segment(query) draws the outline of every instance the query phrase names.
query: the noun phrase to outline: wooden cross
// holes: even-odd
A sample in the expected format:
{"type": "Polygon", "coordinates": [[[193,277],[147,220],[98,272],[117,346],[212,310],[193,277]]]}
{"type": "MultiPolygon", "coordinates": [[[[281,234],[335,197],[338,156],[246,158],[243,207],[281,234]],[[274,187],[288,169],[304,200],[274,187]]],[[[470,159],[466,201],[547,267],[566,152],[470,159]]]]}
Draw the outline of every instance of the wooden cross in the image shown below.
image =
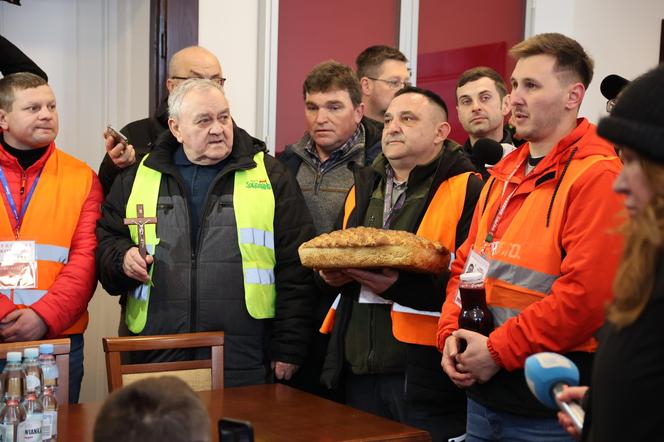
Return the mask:
{"type": "Polygon", "coordinates": [[[146,259],[147,253],[146,247],[145,230],[145,225],[150,224],[157,224],[157,217],[144,217],[144,209],[143,204],[137,204],[136,206],[137,218],[124,218],[124,225],[136,225],[138,229],[138,238],[139,242],[138,245],[140,256],[144,259],[146,259]]]}

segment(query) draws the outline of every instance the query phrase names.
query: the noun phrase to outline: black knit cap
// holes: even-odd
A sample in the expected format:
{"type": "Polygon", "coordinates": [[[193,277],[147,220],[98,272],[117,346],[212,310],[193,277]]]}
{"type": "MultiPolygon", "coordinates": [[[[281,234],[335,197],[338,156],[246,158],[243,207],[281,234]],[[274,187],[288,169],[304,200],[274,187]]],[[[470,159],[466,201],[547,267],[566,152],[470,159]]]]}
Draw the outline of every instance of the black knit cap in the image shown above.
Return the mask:
{"type": "Polygon", "coordinates": [[[625,146],[654,161],[664,163],[664,63],[633,81],[627,86],[618,99],[609,116],[603,118],[598,124],[598,134],[615,144],[625,146]]]}

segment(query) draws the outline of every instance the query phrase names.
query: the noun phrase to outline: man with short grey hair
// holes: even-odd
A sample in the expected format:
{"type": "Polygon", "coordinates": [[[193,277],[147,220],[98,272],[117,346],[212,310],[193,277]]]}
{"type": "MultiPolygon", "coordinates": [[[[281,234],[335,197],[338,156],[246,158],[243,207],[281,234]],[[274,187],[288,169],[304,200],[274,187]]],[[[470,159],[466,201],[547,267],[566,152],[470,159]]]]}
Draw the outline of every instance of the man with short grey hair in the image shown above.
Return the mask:
{"type": "MultiPolygon", "coordinates": [[[[301,192],[293,176],[278,162],[266,153],[265,145],[234,124],[227,99],[220,84],[212,80],[189,79],[177,86],[169,97],[169,131],[160,136],[150,154],[116,179],[103,207],[103,217],[96,230],[101,246],[97,249],[98,273],[103,286],[112,295],[121,296],[124,323],[130,335],[149,335],[221,330],[225,332],[224,367],[225,387],[265,383],[274,375],[278,379],[289,379],[303,361],[312,332],[313,282],[311,272],[301,266],[297,250],[300,244],[314,236],[314,227],[301,192]]],[[[132,362],[152,362],[190,359],[192,355],[180,350],[136,354],[132,362]]],[[[193,356],[199,359],[210,356],[198,350],[193,356]]]]}

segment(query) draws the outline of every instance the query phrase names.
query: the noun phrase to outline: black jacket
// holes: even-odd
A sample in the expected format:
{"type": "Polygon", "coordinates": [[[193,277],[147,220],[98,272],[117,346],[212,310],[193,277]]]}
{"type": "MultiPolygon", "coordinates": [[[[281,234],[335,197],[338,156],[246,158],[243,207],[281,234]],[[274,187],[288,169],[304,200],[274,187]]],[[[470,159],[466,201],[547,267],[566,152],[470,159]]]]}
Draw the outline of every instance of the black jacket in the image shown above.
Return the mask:
{"type": "MultiPolygon", "coordinates": [[[[147,322],[142,335],[223,330],[226,334],[224,355],[225,365],[225,382],[228,386],[260,383],[265,381],[270,360],[300,364],[304,359],[313,328],[312,311],[315,297],[311,271],[300,266],[297,250],[300,244],[314,236],[314,227],[295,179],[281,164],[269,155],[265,155],[265,164],[275,198],[274,240],[276,257],[275,277],[277,293],[275,319],[257,320],[248,315],[244,298],[243,274],[235,216],[233,194],[235,171],[255,167],[254,155],[265,148],[262,142],[253,138],[241,129],[234,127],[234,141],[231,153],[208,190],[196,248],[191,242],[187,195],[183,182],[173,161],[173,154],[181,146],[168,131],[161,136],[145,165],[162,173],[157,210],[157,235],[160,239],[154,258],[153,282],[147,322]]],[[[111,295],[124,295],[140,283],[126,276],[122,269],[122,261],[127,250],[134,245],[123,222],[126,203],[131,192],[138,164],[118,175],[102,208],[103,214],[97,229],[99,244],[97,251],[98,276],[103,286],[111,295]]],[[[179,351],[165,353],[140,354],[134,361],[183,360],[192,355],[179,351]]],[[[205,357],[197,352],[196,357],[205,357]]]]}
{"type": "MultiPolygon", "coordinates": [[[[408,345],[407,364],[406,368],[408,387],[407,400],[433,404],[441,410],[457,411],[465,405],[465,394],[453,385],[440,366],[440,355],[436,348],[416,345],[408,345]]],[[[449,273],[438,276],[418,274],[401,271],[396,283],[380,296],[408,307],[429,311],[441,311],[449,273]]],[[[456,143],[446,141],[446,147],[436,163],[416,167],[409,176],[409,188],[424,180],[434,174],[433,182],[418,217],[414,219],[408,231],[415,233],[438,187],[446,180],[456,175],[475,169],[456,143]]],[[[341,299],[336,312],[335,322],[322,375],[322,382],[330,388],[335,388],[339,385],[344,365],[344,347],[345,331],[350,320],[350,312],[359,292],[359,285],[355,283],[343,286],[341,299]]],[[[372,167],[355,169],[356,202],[355,209],[350,214],[347,227],[362,226],[373,190],[382,182],[381,173],[372,167]]],[[[462,217],[457,225],[456,238],[456,248],[466,239],[476,203],[482,188],[482,181],[473,175],[469,180],[466,193],[462,217]]],[[[385,160],[382,156],[374,162],[374,167],[383,167],[385,160]]],[[[328,290],[328,296],[333,294],[334,290],[328,290]]]]}
{"type": "MultiPolygon", "coordinates": [[[[151,117],[135,121],[128,124],[120,130],[128,139],[129,143],[133,145],[136,153],[136,161],[139,162],[148,153],[152,150],[159,135],[168,129],[168,104],[165,99],[155,111],[155,114],[151,117]]],[[[98,175],[102,185],[105,196],[109,193],[112,185],[115,179],[122,169],[118,168],[113,162],[107,153],[104,157],[100,166],[98,175]]]]}
{"type": "Polygon", "coordinates": [[[655,273],[655,280],[651,296],[637,319],[631,324],[619,329],[607,322],[598,334],[599,346],[595,356],[589,393],[589,406],[584,424],[584,440],[596,442],[633,441],[655,441],[662,440],[661,420],[662,414],[658,404],[664,393],[664,329],[662,325],[664,314],[664,254],[661,253],[654,265],[655,273]]]}

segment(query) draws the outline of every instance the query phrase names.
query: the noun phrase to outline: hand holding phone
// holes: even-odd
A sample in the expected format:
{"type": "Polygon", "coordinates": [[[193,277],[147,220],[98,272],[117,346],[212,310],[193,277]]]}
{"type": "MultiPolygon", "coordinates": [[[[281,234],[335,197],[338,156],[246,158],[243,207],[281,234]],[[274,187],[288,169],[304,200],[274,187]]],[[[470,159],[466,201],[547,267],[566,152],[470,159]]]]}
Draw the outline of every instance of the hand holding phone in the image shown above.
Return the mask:
{"type": "Polygon", "coordinates": [[[123,144],[125,147],[128,146],[128,139],[120,132],[114,128],[109,124],[106,127],[106,131],[105,135],[109,135],[113,137],[115,141],[115,144],[123,144]]]}
{"type": "Polygon", "coordinates": [[[105,146],[108,156],[111,159],[115,166],[121,169],[125,168],[135,163],[136,158],[136,154],[133,147],[125,136],[110,125],[107,125],[103,134],[105,146]]]}

